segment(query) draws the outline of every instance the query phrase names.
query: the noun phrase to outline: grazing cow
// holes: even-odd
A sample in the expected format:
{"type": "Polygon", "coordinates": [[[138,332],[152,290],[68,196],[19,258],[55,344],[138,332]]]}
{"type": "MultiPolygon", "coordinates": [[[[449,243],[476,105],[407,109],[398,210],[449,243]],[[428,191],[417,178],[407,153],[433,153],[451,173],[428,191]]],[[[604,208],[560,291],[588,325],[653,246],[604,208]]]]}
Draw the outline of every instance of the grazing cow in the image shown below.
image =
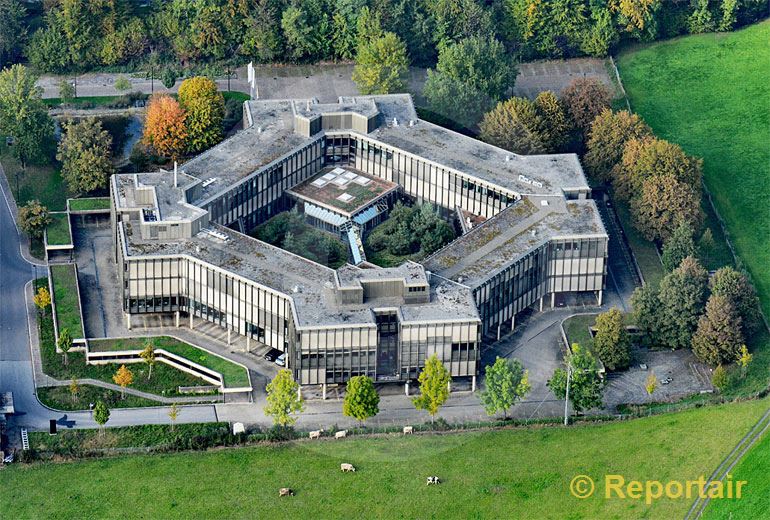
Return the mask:
{"type": "Polygon", "coordinates": [[[290,488],[280,488],[279,493],[279,497],[292,496],[294,496],[294,491],[290,488]]]}
{"type": "Polygon", "coordinates": [[[345,438],[347,433],[346,429],[335,433],[335,439],[345,438]]]}
{"type": "Polygon", "coordinates": [[[438,477],[436,476],[428,476],[427,479],[426,485],[435,485],[440,484],[440,481],[438,477]]]}
{"type": "Polygon", "coordinates": [[[311,431],[309,434],[309,438],[311,439],[315,439],[320,438],[321,434],[324,430],[322,428],[321,430],[311,431]]]}
{"type": "Polygon", "coordinates": [[[405,426],[403,429],[403,434],[413,434],[413,426],[405,426]]]}
{"type": "Polygon", "coordinates": [[[355,467],[351,464],[347,463],[342,463],[340,467],[342,472],[354,472],[356,471],[355,467]]]}

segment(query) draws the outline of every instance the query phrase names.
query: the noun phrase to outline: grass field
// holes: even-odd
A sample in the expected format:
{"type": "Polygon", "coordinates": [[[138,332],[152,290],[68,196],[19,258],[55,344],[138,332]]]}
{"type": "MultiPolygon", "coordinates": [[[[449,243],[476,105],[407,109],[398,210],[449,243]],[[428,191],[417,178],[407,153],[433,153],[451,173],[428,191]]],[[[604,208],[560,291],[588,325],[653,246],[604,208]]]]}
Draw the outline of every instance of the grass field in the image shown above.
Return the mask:
{"type": "Polygon", "coordinates": [[[582,500],[571,496],[568,483],[577,475],[584,474],[594,478],[601,489],[603,474],[622,474],[626,479],[683,480],[710,473],[770,404],[767,399],[628,421],[570,427],[549,427],[410,436],[393,435],[356,439],[289,442],[284,444],[166,455],[144,455],[65,463],[42,463],[29,466],[13,465],[0,473],[0,489],[4,489],[0,518],[64,517],[97,518],[561,518],[681,518],[691,503],[686,500],[661,499],[648,506],[639,500],[605,499],[601,494],[582,500]],[[278,488],[289,485],[297,492],[295,497],[278,499],[278,488]],[[426,488],[425,476],[438,474],[443,484],[426,488]],[[339,463],[348,461],[357,467],[356,473],[340,473],[339,463]]]}
{"type": "Polygon", "coordinates": [[[37,199],[51,211],[64,211],[66,207],[67,190],[64,185],[59,169],[51,165],[28,165],[23,173],[20,164],[10,153],[4,139],[0,144],[0,159],[14,197],[19,207],[30,200],[37,199]]]}
{"type": "MultiPolygon", "coordinates": [[[[218,356],[207,352],[185,342],[166,336],[149,338],[153,342],[154,348],[161,348],[167,351],[180,356],[222,374],[225,386],[232,388],[245,387],[249,385],[248,371],[243,367],[218,356]]],[[[121,338],[123,339],[95,340],[89,341],[89,348],[94,351],[143,350],[148,338],[121,338]]]]}
{"type": "Polygon", "coordinates": [[[738,466],[732,471],[733,481],[745,480],[750,493],[740,500],[732,501],[712,501],[702,518],[709,519],[723,519],[727,520],[745,518],[751,518],[756,519],[768,516],[768,506],[767,499],[770,495],[770,480],[768,476],[770,472],[770,434],[765,433],[764,438],[757,444],[753,448],[738,466]]]}
{"type": "Polygon", "coordinates": [[[79,385],[80,387],[74,399],[68,386],[62,387],[43,387],[37,389],[38,398],[43,404],[54,409],[67,411],[72,410],[88,410],[90,403],[95,403],[99,400],[104,401],[108,408],[121,408],[155,406],[161,406],[160,402],[127,394],[125,399],[121,398],[120,392],[91,385],[79,385]]]}
{"type": "Polygon", "coordinates": [[[111,204],[109,197],[88,197],[86,198],[81,198],[69,199],[69,207],[70,211],[85,211],[109,209],[111,204]]]}
{"type": "Polygon", "coordinates": [[[705,180],[726,223],[739,255],[751,273],[761,297],[764,312],[770,316],[770,201],[770,126],[768,66],[770,62],[770,22],[766,21],[733,33],[708,34],[679,38],[630,50],[620,55],[618,66],[633,109],[641,115],[659,136],[679,144],[689,153],[704,159],[705,180]]]}
{"type": "Polygon", "coordinates": [[[53,213],[50,215],[51,219],[51,223],[47,226],[46,231],[47,241],[48,245],[72,245],[72,239],[69,222],[69,213],[53,213]]]}
{"type": "Polygon", "coordinates": [[[50,268],[52,278],[54,302],[55,306],[58,329],[60,331],[64,328],[68,328],[73,338],[84,338],[84,333],[81,318],[80,304],[77,286],[77,277],[74,264],[62,264],[58,265],[52,265],[50,268]]]}

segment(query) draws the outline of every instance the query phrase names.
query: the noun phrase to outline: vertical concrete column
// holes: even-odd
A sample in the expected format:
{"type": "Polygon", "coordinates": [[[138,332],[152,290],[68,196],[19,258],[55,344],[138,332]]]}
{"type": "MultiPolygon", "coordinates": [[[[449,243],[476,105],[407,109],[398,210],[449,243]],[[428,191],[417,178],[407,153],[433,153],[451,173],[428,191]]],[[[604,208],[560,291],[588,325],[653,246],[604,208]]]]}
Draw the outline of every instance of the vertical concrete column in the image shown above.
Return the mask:
{"type": "Polygon", "coordinates": [[[126,317],[126,326],[128,330],[131,330],[132,328],[131,314],[129,313],[125,313],[126,317]]]}
{"type": "Polygon", "coordinates": [[[551,295],[551,307],[552,309],[555,308],[555,292],[552,292],[551,295]]]}
{"type": "Polygon", "coordinates": [[[250,339],[251,341],[250,335],[247,334],[246,339],[246,352],[250,351],[250,339]]]}
{"type": "Polygon", "coordinates": [[[511,319],[511,331],[513,331],[515,327],[515,315],[513,315],[511,319]]]}
{"type": "Polygon", "coordinates": [[[451,394],[451,383],[452,385],[451,377],[447,384],[449,394],[450,392],[451,394]]]}
{"type": "Polygon", "coordinates": [[[405,384],[404,389],[405,387],[405,395],[408,396],[409,396],[409,381],[406,381],[405,384]]]}
{"type": "Polygon", "coordinates": [[[500,323],[497,327],[497,340],[499,341],[501,337],[501,327],[500,323]]]}
{"type": "Polygon", "coordinates": [[[323,384],[322,385],[322,399],[325,400],[326,400],[327,396],[327,384],[325,383],[323,384]]]}
{"type": "Polygon", "coordinates": [[[472,387],[471,391],[474,392],[476,391],[476,375],[472,376],[472,387]]]}
{"type": "Polygon", "coordinates": [[[175,327],[178,328],[180,327],[180,311],[176,311],[175,314],[175,327]]]}
{"type": "Polygon", "coordinates": [[[299,386],[297,391],[297,395],[298,399],[301,399],[302,397],[301,390],[301,386],[299,386]]]}
{"type": "Polygon", "coordinates": [[[189,327],[191,330],[194,329],[194,323],[193,321],[194,317],[192,313],[190,313],[189,316],[189,327]]]}
{"type": "Polygon", "coordinates": [[[231,341],[232,327],[229,325],[228,324],[227,331],[227,346],[229,346],[231,345],[231,341]]]}
{"type": "Polygon", "coordinates": [[[603,297],[603,290],[600,289],[598,292],[598,306],[600,306],[602,305],[603,297]]]}
{"type": "Polygon", "coordinates": [[[541,313],[543,310],[543,304],[544,296],[542,296],[541,295],[539,309],[541,313]]]}

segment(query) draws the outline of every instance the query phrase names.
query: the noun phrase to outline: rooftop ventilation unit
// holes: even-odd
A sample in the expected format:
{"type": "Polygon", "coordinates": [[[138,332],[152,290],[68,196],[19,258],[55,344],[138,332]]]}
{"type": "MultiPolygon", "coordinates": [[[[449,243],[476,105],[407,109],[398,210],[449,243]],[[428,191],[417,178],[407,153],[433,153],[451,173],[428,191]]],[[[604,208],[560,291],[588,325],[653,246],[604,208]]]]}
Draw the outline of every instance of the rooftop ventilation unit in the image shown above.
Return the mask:
{"type": "Polygon", "coordinates": [[[397,118],[394,117],[393,120],[392,125],[395,127],[397,127],[399,123],[398,122],[397,118]]]}
{"type": "Polygon", "coordinates": [[[205,229],[204,231],[207,233],[211,236],[222,241],[226,241],[229,240],[229,236],[219,231],[211,229],[205,229]]]}
{"type": "Polygon", "coordinates": [[[549,204],[547,200],[541,200],[541,206],[548,206],[549,204]]]}
{"type": "Polygon", "coordinates": [[[505,157],[505,161],[508,162],[510,162],[511,158],[510,155],[506,155],[505,157]]]}
{"type": "Polygon", "coordinates": [[[203,188],[207,187],[215,182],[217,179],[216,177],[212,177],[203,181],[202,186],[203,188]]]}
{"type": "Polygon", "coordinates": [[[411,119],[409,121],[409,127],[411,127],[415,126],[415,121],[411,119]]]}

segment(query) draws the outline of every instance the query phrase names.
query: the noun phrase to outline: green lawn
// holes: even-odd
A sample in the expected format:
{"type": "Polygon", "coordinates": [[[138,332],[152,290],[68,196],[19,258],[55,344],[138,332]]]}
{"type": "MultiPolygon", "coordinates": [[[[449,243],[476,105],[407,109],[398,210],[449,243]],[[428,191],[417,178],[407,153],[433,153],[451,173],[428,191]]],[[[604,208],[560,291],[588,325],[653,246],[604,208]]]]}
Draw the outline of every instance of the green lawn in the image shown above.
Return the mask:
{"type": "Polygon", "coordinates": [[[633,227],[628,207],[624,204],[616,204],[615,209],[631,249],[642,273],[645,282],[653,285],[657,285],[665,275],[665,270],[658,255],[655,244],[647,240],[633,227]]]}
{"type": "Polygon", "coordinates": [[[81,318],[80,304],[77,286],[77,277],[74,264],[61,264],[49,266],[51,271],[54,295],[54,299],[58,329],[60,331],[67,327],[74,338],[84,338],[84,333],[81,318]]]}
{"type": "Polygon", "coordinates": [[[604,474],[620,474],[627,479],[686,480],[709,474],[770,404],[766,399],[627,421],[564,427],[542,427],[411,436],[393,435],[343,440],[301,441],[245,448],[161,455],[126,456],[61,464],[12,465],[0,473],[0,484],[5,500],[0,501],[0,518],[60,517],[99,518],[313,518],[681,518],[690,506],[689,500],[661,499],[647,506],[642,500],[605,499],[601,493],[582,501],[569,493],[569,482],[580,473],[594,478],[601,489],[604,474]],[[295,497],[278,499],[278,488],[289,486],[297,492],[295,497]],[[440,486],[425,487],[427,475],[437,475],[443,480],[440,486]],[[354,463],[356,473],[340,473],[339,463],[354,463]]]}
{"type": "Polygon", "coordinates": [[[69,199],[69,207],[70,211],[82,211],[101,210],[110,209],[111,202],[109,197],[90,197],[86,198],[81,198],[69,199]]]}
{"type": "MultiPolygon", "coordinates": [[[[247,370],[243,367],[218,356],[209,353],[185,342],[166,336],[150,338],[155,348],[160,348],[190,360],[223,375],[225,387],[236,388],[249,386],[249,380],[247,370]]],[[[122,339],[96,340],[89,340],[89,350],[96,351],[143,350],[148,338],[124,338],[122,339]]]]}
{"type": "Polygon", "coordinates": [[[54,409],[67,411],[74,410],[88,410],[90,403],[95,403],[99,400],[104,401],[110,409],[117,408],[156,406],[164,405],[156,401],[134,396],[127,394],[125,399],[121,398],[120,392],[91,385],[81,385],[74,400],[68,387],[43,387],[37,389],[38,398],[45,405],[54,409]]]}
{"type": "Polygon", "coordinates": [[[770,495],[770,480],[768,476],[770,472],[770,434],[765,433],[763,439],[751,449],[748,454],[731,473],[734,482],[741,480],[747,481],[747,493],[741,500],[729,501],[712,501],[704,514],[703,519],[723,519],[728,520],[746,518],[760,518],[767,517],[768,511],[767,499],[770,495]]]}
{"type": "Polygon", "coordinates": [[[770,124],[768,66],[770,62],[770,22],[765,21],[733,33],[721,33],[690,36],[645,46],[622,53],[618,61],[619,69],[633,109],[645,118],[656,134],[679,144],[689,153],[703,158],[705,179],[721,215],[725,219],[733,241],[741,258],[751,273],[760,295],[765,314],[770,315],[770,192],[770,124]]]}
{"type": "Polygon", "coordinates": [[[51,165],[28,165],[25,171],[22,171],[20,164],[9,152],[4,140],[0,144],[0,159],[13,194],[19,207],[30,200],[37,199],[51,211],[62,211],[66,210],[67,191],[59,169],[51,165]]]}
{"type": "Polygon", "coordinates": [[[250,100],[250,95],[242,92],[230,91],[231,92],[225,91],[221,91],[225,101],[232,99],[242,102],[250,100]]]}
{"type": "MultiPolygon", "coordinates": [[[[71,105],[76,106],[86,104],[90,104],[96,107],[101,107],[112,104],[121,98],[123,96],[117,95],[113,96],[80,96],[72,100],[71,105]]],[[[50,107],[58,107],[62,103],[61,98],[57,97],[53,98],[49,98],[43,99],[43,102],[50,107]]]]}
{"type": "Polygon", "coordinates": [[[48,245],[72,245],[72,238],[70,230],[69,218],[69,214],[65,212],[66,213],[53,213],[50,215],[51,219],[51,223],[47,226],[46,231],[47,241],[48,245]]]}

